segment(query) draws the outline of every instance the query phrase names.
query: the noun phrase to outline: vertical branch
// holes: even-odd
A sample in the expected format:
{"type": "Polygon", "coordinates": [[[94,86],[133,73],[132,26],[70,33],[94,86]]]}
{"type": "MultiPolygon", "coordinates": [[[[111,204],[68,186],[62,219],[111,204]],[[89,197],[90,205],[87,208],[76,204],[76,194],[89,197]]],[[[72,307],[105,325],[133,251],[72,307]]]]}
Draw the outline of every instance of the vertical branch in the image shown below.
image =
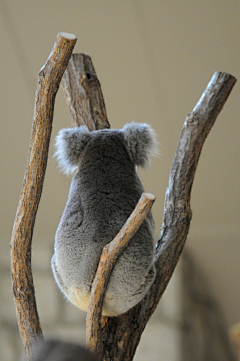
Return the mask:
{"type": "Polygon", "coordinates": [[[47,162],[49,144],[51,134],[55,97],[58,90],[61,79],[69,60],[76,42],[76,35],[64,33],[59,33],[49,57],[39,73],[37,91],[36,89],[35,105],[28,158],[21,193],[14,223],[11,241],[11,258],[12,280],[12,289],[15,303],[19,329],[22,340],[28,359],[31,359],[32,348],[37,341],[42,338],[42,333],[36,305],[35,295],[31,267],[31,246],[33,230],[37,211],[41,195],[47,162]]]}
{"type": "Polygon", "coordinates": [[[63,76],[61,84],[69,110],[73,126],[86,125],[89,130],[96,130],[110,127],[107,117],[104,100],[101,89],[100,83],[98,79],[93,65],[91,59],[88,55],[75,53],[71,57],[66,70],[63,76]]]}

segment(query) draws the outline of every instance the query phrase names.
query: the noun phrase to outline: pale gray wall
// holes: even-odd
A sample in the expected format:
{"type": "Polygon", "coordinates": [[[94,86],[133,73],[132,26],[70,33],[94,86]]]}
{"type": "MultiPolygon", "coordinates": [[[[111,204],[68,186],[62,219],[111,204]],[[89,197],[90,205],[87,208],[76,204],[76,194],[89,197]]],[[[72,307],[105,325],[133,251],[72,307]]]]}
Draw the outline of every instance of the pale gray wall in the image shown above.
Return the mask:
{"type": "MultiPolygon", "coordinates": [[[[91,56],[102,85],[109,119],[112,127],[120,128],[128,121],[150,122],[157,131],[161,145],[161,156],[153,161],[151,169],[146,172],[140,171],[145,188],[158,197],[153,210],[157,226],[157,236],[160,229],[165,189],[175,149],[185,117],[191,111],[215,70],[228,72],[239,78],[240,50],[240,6],[239,1],[194,1],[188,0],[180,1],[94,1],[72,0],[32,1],[0,0],[1,85],[0,89],[1,139],[1,228],[0,245],[2,250],[8,247],[26,162],[38,71],[45,62],[59,31],[73,32],[79,37],[74,52],[84,52],[91,56]]],[[[239,158],[240,154],[239,143],[240,128],[239,115],[240,84],[238,82],[207,140],[202,153],[193,188],[192,199],[193,218],[187,246],[191,249],[207,275],[215,293],[225,311],[228,325],[240,321],[239,298],[240,251],[239,242],[239,184],[240,176],[239,158]]],[[[35,242],[43,238],[53,244],[54,234],[66,200],[70,180],[58,173],[52,157],[52,142],[50,146],[50,155],[45,182],[34,233],[35,242]]],[[[59,129],[70,125],[68,113],[61,89],[57,96],[53,129],[53,138],[59,129]]],[[[38,256],[34,253],[34,259],[39,262],[38,256]]]]}

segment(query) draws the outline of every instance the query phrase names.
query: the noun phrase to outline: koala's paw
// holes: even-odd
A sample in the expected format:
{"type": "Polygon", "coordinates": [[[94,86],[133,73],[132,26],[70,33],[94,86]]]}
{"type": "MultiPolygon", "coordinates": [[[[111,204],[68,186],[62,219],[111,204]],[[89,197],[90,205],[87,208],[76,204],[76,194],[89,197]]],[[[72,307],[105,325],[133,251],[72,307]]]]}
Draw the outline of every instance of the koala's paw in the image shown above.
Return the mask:
{"type": "Polygon", "coordinates": [[[72,304],[79,308],[80,309],[86,312],[88,311],[88,307],[90,295],[91,288],[88,284],[88,286],[74,287],[70,287],[68,297],[72,304]]]}
{"type": "Polygon", "coordinates": [[[82,294],[83,296],[87,296],[91,291],[91,285],[86,284],[81,287],[82,294]]]}
{"type": "Polygon", "coordinates": [[[156,270],[154,264],[149,271],[149,272],[146,278],[147,279],[147,283],[151,283],[150,284],[154,281],[156,274],[156,270]]]}

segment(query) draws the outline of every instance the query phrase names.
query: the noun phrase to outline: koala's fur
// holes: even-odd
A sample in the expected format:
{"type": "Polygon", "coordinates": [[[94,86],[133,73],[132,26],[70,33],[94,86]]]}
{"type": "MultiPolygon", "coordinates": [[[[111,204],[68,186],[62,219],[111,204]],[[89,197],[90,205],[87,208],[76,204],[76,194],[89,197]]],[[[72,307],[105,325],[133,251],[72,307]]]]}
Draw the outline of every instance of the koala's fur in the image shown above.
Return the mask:
{"type": "MultiPolygon", "coordinates": [[[[34,361],[92,361],[99,361],[98,357],[89,350],[79,345],[70,342],[59,340],[47,340],[45,341],[39,341],[33,349],[33,354],[31,360],[34,361]]],[[[22,356],[21,361],[26,361],[26,357],[22,356]]]]}
{"type": "MultiPolygon", "coordinates": [[[[138,124],[133,122],[124,126],[122,130],[113,130],[107,129],[89,132],[85,126],[61,130],[56,139],[56,155],[60,165],[67,174],[76,171],[71,183],[68,199],[55,238],[54,254],[52,258],[52,270],[57,283],[61,290],[71,302],[82,310],[87,312],[91,288],[103,247],[114,239],[134,209],[144,190],[136,171],[136,166],[146,167],[149,162],[149,157],[157,152],[157,142],[154,130],[148,124],[138,124]]],[[[154,230],[154,222],[151,211],[118,259],[111,274],[104,299],[103,308],[103,315],[114,316],[124,313],[137,304],[145,296],[155,277],[155,269],[153,263],[154,244],[153,240],[154,230]]]]}

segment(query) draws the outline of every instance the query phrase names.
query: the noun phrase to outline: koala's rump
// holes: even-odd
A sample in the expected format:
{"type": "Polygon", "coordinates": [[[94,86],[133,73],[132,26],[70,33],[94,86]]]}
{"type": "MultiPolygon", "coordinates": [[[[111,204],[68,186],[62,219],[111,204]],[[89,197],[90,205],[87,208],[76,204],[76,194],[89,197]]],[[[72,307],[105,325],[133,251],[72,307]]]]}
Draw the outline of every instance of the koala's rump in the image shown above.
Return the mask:
{"type": "MultiPolygon", "coordinates": [[[[128,309],[128,304],[132,298],[137,298],[133,295],[138,292],[140,286],[144,284],[149,271],[152,266],[153,258],[153,244],[151,232],[147,222],[144,222],[138,231],[133,237],[124,251],[119,257],[115,265],[110,278],[105,295],[103,313],[104,315],[113,316],[123,312],[128,309]]],[[[103,246],[111,241],[113,237],[109,237],[109,239],[100,239],[94,243],[95,236],[84,246],[75,247],[76,252],[72,253],[73,249],[69,249],[62,260],[64,264],[64,282],[67,287],[67,295],[71,302],[81,309],[87,312],[92,282],[94,278],[103,246]]],[[[68,249],[65,247],[64,252],[68,249]]],[[[82,243],[80,239],[78,243],[82,243]]],[[[59,256],[61,252],[59,248],[59,256]]],[[[61,274],[61,268],[59,273],[61,274]]]]}
{"type": "MultiPolygon", "coordinates": [[[[119,222],[119,226],[114,222],[109,221],[108,226],[102,224],[86,225],[84,221],[76,233],[74,241],[69,242],[66,237],[64,244],[59,243],[57,251],[57,262],[58,270],[63,280],[67,287],[74,286],[83,287],[91,284],[95,275],[99,260],[104,246],[110,242],[117,234],[125,222],[119,222]]],[[[147,221],[145,221],[140,228],[130,241],[130,243],[120,256],[115,265],[111,278],[118,278],[118,284],[115,288],[115,281],[109,283],[109,290],[116,292],[118,288],[121,289],[120,284],[127,288],[131,289],[135,283],[139,283],[146,274],[151,266],[153,257],[153,245],[152,234],[147,221]]]]}

